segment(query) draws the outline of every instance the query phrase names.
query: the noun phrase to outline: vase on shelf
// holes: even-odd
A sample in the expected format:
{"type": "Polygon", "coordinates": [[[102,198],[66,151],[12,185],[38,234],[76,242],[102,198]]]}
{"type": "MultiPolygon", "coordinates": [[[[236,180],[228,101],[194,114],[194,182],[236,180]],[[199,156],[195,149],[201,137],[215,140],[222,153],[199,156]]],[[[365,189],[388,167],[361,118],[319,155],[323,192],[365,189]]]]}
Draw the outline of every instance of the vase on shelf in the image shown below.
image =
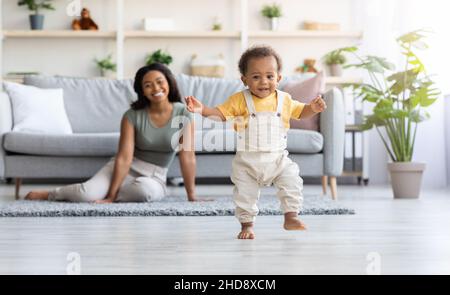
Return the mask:
{"type": "Polygon", "coordinates": [[[101,71],[100,69],[101,75],[101,77],[107,79],[116,79],[116,73],[115,71],[107,70],[102,69],[101,71]]]}
{"type": "Polygon", "coordinates": [[[44,15],[37,14],[33,14],[29,16],[30,20],[31,31],[32,30],[41,30],[43,29],[44,21],[44,15]]]}
{"type": "Polygon", "coordinates": [[[269,18],[270,24],[270,30],[273,31],[277,31],[279,26],[279,18],[277,17],[272,17],[274,18],[269,18]]]}
{"type": "Polygon", "coordinates": [[[342,65],[340,64],[331,64],[330,66],[329,64],[330,71],[330,75],[336,77],[341,77],[342,75],[342,65]]]}

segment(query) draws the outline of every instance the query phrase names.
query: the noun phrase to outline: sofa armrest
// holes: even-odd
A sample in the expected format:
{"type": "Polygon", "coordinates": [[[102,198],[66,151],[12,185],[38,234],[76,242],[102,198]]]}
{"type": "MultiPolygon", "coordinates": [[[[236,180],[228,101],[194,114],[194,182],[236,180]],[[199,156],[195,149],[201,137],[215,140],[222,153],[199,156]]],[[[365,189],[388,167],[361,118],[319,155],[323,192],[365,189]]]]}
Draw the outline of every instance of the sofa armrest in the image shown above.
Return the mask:
{"type": "Polygon", "coordinates": [[[5,156],[5,152],[3,148],[3,137],[4,133],[11,132],[13,123],[12,118],[12,112],[11,103],[8,95],[4,92],[0,90],[0,179],[4,178],[5,172],[4,160],[5,156]]]}
{"type": "Polygon", "coordinates": [[[342,92],[337,88],[333,88],[324,94],[324,99],[327,105],[327,109],[320,115],[320,131],[323,136],[324,140],[323,152],[324,156],[324,174],[328,176],[337,176],[341,175],[343,171],[345,136],[345,111],[342,92]]]}

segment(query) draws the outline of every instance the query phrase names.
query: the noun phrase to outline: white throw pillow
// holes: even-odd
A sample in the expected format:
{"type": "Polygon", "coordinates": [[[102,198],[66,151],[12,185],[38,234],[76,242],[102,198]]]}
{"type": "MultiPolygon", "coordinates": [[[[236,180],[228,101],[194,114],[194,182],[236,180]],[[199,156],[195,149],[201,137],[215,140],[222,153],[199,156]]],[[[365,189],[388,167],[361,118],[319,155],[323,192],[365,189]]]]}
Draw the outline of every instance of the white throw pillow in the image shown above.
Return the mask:
{"type": "Polygon", "coordinates": [[[28,86],[10,82],[4,82],[3,85],[10,98],[12,107],[13,119],[13,131],[17,131],[37,133],[54,134],[73,134],[72,129],[64,106],[63,89],[42,89],[32,86],[28,86]]]}

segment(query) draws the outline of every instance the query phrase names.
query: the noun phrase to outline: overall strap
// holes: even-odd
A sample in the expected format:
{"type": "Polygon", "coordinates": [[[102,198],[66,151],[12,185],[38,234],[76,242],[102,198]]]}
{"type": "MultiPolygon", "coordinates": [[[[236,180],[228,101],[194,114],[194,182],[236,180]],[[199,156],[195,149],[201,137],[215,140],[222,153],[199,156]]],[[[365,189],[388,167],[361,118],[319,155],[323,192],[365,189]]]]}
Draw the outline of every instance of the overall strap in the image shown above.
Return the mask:
{"type": "Polygon", "coordinates": [[[277,108],[276,113],[277,111],[278,116],[281,116],[283,108],[285,96],[288,94],[284,92],[279,90],[275,90],[277,91],[277,108]]]}
{"type": "Polygon", "coordinates": [[[247,89],[243,91],[243,92],[247,106],[248,110],[251,115],[256,114],[256,110],[254,105],[252,95],[249,89],[247,89]]]}

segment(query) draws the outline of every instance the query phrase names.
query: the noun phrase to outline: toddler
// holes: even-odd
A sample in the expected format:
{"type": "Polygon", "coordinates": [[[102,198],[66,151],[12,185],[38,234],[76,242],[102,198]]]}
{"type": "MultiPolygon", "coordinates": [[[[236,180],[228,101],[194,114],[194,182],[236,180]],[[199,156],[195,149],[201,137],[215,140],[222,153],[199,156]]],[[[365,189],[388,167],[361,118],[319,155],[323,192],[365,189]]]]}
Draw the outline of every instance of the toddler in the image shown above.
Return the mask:
{"type": "Polygon", "coordinates": [[[187,109],[192,112],[200,113],[203,117],[219,118],[223,121],[231,119],[235,119],[234,127],[238,134],[237,152],[233,161],[231,179],[234,184],[234,202],[236,206],[235,214],[241,224],[241,230],[238,235],[238,239],[255,239],[255,234],[253,228],[255,218],[258,213],[257,201],[260,197],[260,187],[274,185],[278,190],[277,197],[279,198],[284,215],[284,229],[289,230],[306,230],[305,224],[298,218],[303,199],[302,193],[303,181],[299,174],[298,165],[288,158],[287,145],[287,133],[290,119],[309,118],[323,111],[327,107],[320,95],[309,104],[304,104],[292,99],[290,95],[277,89],[281,76],[282,63],[280,57],[270,46],[257,46],[249,49],[240,57],[239,68],[242,80],[247,89],[232,95],[222,104],[214,108],[206,107],[196,98],[192,96],[186,97],[187,109]]]}

